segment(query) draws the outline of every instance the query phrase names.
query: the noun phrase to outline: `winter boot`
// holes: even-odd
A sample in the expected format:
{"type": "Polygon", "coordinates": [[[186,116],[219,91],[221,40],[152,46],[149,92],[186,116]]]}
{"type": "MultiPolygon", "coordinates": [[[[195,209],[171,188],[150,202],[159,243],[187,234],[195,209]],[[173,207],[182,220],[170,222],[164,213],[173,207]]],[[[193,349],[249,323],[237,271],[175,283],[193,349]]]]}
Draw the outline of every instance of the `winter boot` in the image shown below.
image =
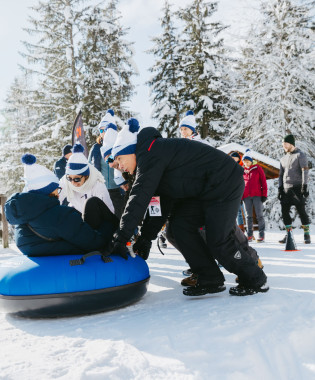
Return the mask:
{"type": "Polygon", "coordinates": [[[229,294],[231,295],[238,296],[243,296],[252,295],[258,293],[264,293],[268,291],[269,289],[269,287],[266,282],[265,284],[260,287],[253,287],[245,286],[240,284],[235,287],[231,287],[229,290],[229,294]]]}
{"type": "Polygon", "coordinates": [[[257,238],[257,242],[260,242],[258,243],[263,242],[264,242],[264,236],[257,238]]]}
{"type": "Polygon", "coordinates": [[[283,239],[279,240],[279,243],[284,244],[286,244],[287,239],[287,235],[285,235],[283,239]]]}
{"type": "MultiPolygon", "coordinates": [[[[258,258],[257,265],[259,268],[263,269],[264,267],[260,258],[258,258]]],[[[235,279],[236,284],[237,283],[239,283],[239,279],[237,276],[235,279]]]]}
{"type": "Polygon", "coordinates": [[[187,269],[182,272],[184,276],[191,276],[193,274],[191,268],[189,268],[187,269]]]}
{"type": "Polygon", "coordinates": [[[163,249],[167,248],[166,238],[162,235],[164,234],[161,234],[158,239],[159,239],[159,242],[160,248],[165,248],[163,249]]]}
{"type": "Polygon", "coordinates": [[[302,227],[304,230],[304,243],[306,244],[310,244],[311,242],[310,236],[309,225],[302,225],[302,227]]]}
{"type": "Polygon", "coordinates": [[[248,236],[247,238],[249,243],[250,242],[251,242],[255,240],[255,237],[253,236],[248,236]]]}
{"type": "Polygon", "coordinates": [[[193,274],[190,276],[185,278],[181,281],[181,285],[184,286],[195,286],[197,282],[198,276],[194,274],[193,274]]]}
{"type": "MultiPolygon", "coordinates": [[[[286,244],[287,240],[287,236],[288,234],[286,234],[284,238],[281,240],[279,240],[279,243],[284,244],[286,244]]],[[[287,231],[292,231],[292,225],[287,225],[285,226],[287,233],[289,232],[287,231]]]]}
{"type": "Polygon", "coordinates": [[[195,286],[191,286],[183,289],[183,294],[187,296],[202,296],[202,295],[218,293],[223,291],[227,288],[223,285],[216,285],[212,284],[206,285],[202,285],[197,283],[195,286]]]}

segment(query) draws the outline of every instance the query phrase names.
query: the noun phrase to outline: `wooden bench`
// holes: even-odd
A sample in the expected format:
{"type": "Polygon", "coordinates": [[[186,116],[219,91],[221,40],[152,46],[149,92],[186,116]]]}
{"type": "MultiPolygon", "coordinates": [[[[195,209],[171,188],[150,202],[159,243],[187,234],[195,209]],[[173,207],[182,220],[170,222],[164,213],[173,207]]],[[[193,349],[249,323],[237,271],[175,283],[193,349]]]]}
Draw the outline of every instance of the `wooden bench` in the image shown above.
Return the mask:
{"type": "Polygon", "coordinates": [[[0,231],[0,237],[2,237],[2,244],[4,248],[8,248],[9,246],[9,241],[8,224],[7,220],[5,216],[4,210],[4,206],[7,199],[5,195],[4,194],[0,194],[0,220],[1,224],[0,231]]]}

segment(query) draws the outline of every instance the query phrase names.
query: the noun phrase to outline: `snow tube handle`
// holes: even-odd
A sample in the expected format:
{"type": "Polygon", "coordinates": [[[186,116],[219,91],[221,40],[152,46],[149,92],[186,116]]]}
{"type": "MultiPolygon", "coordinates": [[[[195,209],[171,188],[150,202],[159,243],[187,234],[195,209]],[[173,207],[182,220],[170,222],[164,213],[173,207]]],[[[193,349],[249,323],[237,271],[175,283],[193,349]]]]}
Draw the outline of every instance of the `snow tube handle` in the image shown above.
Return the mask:
{"type": "Polygon", "coordinates": [[[70,266],[82,265],[84,264],[86,259],[89,257],[97,255],[101,255],[102,260],[106,263],[114,261],[109,257],[109,255],[104,252],[98,251],[93,251],[84,255],[79,259],[69,260],[70,266]]]}

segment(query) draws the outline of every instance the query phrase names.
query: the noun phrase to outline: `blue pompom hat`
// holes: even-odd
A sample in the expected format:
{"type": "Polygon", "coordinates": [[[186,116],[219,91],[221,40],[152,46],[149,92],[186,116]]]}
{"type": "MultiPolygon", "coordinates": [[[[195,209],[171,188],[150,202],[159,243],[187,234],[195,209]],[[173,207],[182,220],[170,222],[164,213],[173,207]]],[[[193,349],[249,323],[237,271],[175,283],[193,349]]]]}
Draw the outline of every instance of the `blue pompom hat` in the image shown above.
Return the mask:
{"type": "Polygon", "coordinates": [[[108,155],[111,154],[112,150],[113,147],[118,134],[117,127],[115,124],[111,123],[109,123],[105,129],[105,135],[103,139],[103,145],[101,148],[101,153],[103,158],[108,155]]]}
{"type": "Polygon", "coordinates": [[[115,119],[114,115],[115,115],[113,110],[112,109],[108,109],[105,115],[102,119],[98,126],[99,129],[104,129],[106,128],[108,124],[113,123],[111,124],[115,124],[115,119]]]}
{"type": "Polygon", "coordinates": [[[23,179],[25,182],[24,192],[28,192],[46,194],[50,194],[59,187],[59,180],[55,174],[51,171],[45,167],[36,163],[36,157],[31,154],[26,154],[22,156],[21,160],[24,165],[24,175],[23,179]]]}
{"type": "Polygon", "coordinates": [[[195,133],[196,131],[196,122],[194,114],[194,112],[190,110],[191,111],[187,111],[185,116],[180,122],[179,128],[184,127],[186,127],[190,129],[195,133]]]}
{"type": "Polygon", "coordinates": [[[89,164],[87,160],[87,159],[83,153],[84,151],[84,147],[80,144],[75,144],[72,150],[72,154],[69,159],[67,163],[66,170],[66,174],[69,175],[89,175],[90,173],[89,164]]]}
{"type": "Polygon", "coordinates": [[[245,155],[244,153],[242,160],[245,161],[243,160],[248,160],[252,162],[253,162],[252,153],[250,149],[248,149],[245,151],[245,155]]]}
{"type": "Polygon", "coordinates": [[[135,153],[137,141],[137,137],[140,127],[138,120],[134,118],[130,118],[127,123],[119,133],[118,132],[117,138],[112,149],[112,156],[115,157],[121,155],[126,155],[135,153]]]}

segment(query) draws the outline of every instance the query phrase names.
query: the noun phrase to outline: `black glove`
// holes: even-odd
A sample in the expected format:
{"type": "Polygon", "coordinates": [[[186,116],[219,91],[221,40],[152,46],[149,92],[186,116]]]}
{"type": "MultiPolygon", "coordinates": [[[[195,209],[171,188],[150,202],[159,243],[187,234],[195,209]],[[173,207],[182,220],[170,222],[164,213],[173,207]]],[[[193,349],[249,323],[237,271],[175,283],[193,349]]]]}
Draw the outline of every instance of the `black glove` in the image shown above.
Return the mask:
{"type": "Polygon", "coordinates": [[[283,199],[284,191],[283,186],[282,186],[278,188],[278,198],[281,202],[282,197],[283,199]]]}
{"type": "Polygon", "coordinates": [[[261,196],[261,200],[263,204],[267,199],[267,197],[263,196],[261,196]]]}
{"type": "Polygon", "coordinates": [[[307,189],[307,184],[303,184],[301,190],[301,195],[306,198],[309,196],[309,193],[307,189]]]}
{"type": "Polygon", "coordinates": [[[128,254],[129,252],[127,247],[126,246],[126,242],[123,241],[118,238],[120,237],[116,234],[115,233],[112,240],[109,244],[106,250],[107,250],[107,252],[113,255],[119,255],[126,260],[128,259],[128,254]]]}
{"type": "Polygon", "coordinates": [[[145,260],[147,260],[148,259],[150,250],[152,245],[152,242],[141,236],[137,239],[137,240],[135,244],[133,246],[133,251],[136,253],[145,260]]]}

